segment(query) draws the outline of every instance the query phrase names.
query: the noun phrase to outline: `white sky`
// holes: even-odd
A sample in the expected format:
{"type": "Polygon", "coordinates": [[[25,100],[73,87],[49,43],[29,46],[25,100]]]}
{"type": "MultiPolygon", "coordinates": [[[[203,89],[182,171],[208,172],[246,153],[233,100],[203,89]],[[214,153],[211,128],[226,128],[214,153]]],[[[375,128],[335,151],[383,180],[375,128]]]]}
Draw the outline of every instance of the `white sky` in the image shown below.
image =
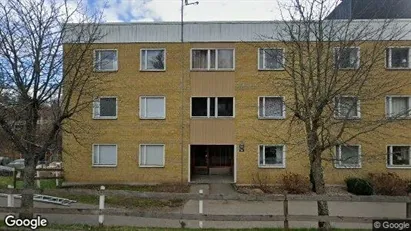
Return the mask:
{"type": "MultiPolygon", "coordinates": [[[[185,7],[184,21],[230,21],[253,20],[270,20],[281,19],[278,1],[284,2],[286,0],[198,0],[200,5],[192,5],[185,7]]],[[[181,0],[107,0],[104,10],[104,17],[106,21],[111,22],[134,21],[180,21],[180,12],[181,0]]],[[[88,0],[89,4],[97,4],[96,7],[103,8],[103,1],[97,0],[88,0]]],[[[189,0],[190,3],[195,1],[189,0]]]]}

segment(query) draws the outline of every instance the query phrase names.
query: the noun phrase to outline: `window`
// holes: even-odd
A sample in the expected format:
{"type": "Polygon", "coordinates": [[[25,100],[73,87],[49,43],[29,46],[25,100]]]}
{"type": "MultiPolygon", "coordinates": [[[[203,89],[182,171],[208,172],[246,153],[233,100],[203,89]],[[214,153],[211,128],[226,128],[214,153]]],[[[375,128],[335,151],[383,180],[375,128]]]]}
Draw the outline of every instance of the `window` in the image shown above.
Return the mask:
{"type": "Polygon", "coordinates": [[[96,119],[117,119],[117,98],[115,97],[99,97],[94,101],[93,110],[93,118],[96,119]]]}
{"type": "Polygon", "coordinates": [[[338,168],[361,168],[360,156],[361,154],[359,145],[340,145],[336,146],[336,156],[337,158],[335,166],[338,168]]]}
{"type": "Polygon", "coordinates": [[[193,97],[191,100],[191,113],[192,117],[208,117],[206,118],[215,117],[234,117],[234,97],[193,97]]]}
{"type": "Polygon", "coordinates": [[[259,70],[282,70],[284,67],[284,51],[283,49],[265,48],[263,49],[259,49],[259,61],[258,59],[259,70]]]}
{"type": "Polygon", "coordinates": [[[341,96],[335,98],[335,117],[340,118],[344,118],[351,119],[360,118],[360,103],[358,98],[357,97],[349,96],[341,96]]]}
{"type": "Polygon", "coordinates": [[[97,145],[93,145],[93,166],[116,166],[117,164],[117,145],[95,144],[97,145]]]}
{"type": "Polygon", "coordinates": [[[159,70],[165,70],[165,49],[143,49],[141,50],[140,63],[140,70],[150,70],[154,71],[159,70]]]}
{"type": "Polygon", "coordinates": [[[341,69],[355,69],[359,68],[360,60],[360,49],[357,47],[349,47],[345,48],[335,48],[335,62],[336,68],[341,69]]]}
{"type": "Polygon", "coordinates": [[[140,144],[140,149],[139,166],[142,167],[164,167],[165,150],[165,146],[161,144],[142,144],[141,146],[140,144]]]}
{"type": "Polygon", "coordinates": [[[140,99],[140,118],[143,119],[165,119],[166,117],[165,97],[161,96],[142,96],[140,99]]]}
{"type": "Polygon", "coordinates": [[[95,50],[94,56],[95,60],[94,59],[95,69],[97,71],[117,71],[118,67],[117,54],[117,50],[95,50]]]}
{"type": "Polygon", "coordinates": [[[196,70],[234,70],[234,49],[192,49],[191,53],[191,69],[196,70]]]}
{"type": "Polygon", "coordinates": [[[410,48],[406,48],[402,47],[403,48],[397,47],[399,48],[390,48],[386,49],[386,66],[387,68],[400,69],[404,69],[411,68],[411,61],[410,63],[411,55],[410,48]]]}
{"type": "Polygon", "coordinates": [[[259,167],[274,167],[285,168],[285,146],[283,145],[260,145],[259,148],[259,167]]]}
{"type": "Polygon", "coordinates": [[[410,97],[398,96],[388,96],[386,99],[386,109],[387,117],[392,118],[408,118],[411,116],[410,111],[410,104],[411,102],[410,97]]]}
{"type": "Polygon", "coordinates": [[[284,98],[282,97],[259,97],[259,118],[276,119],[284,119],[285,117],[285,109],[284,98]]]}
{"type": "Polygon", "coordinates": [[[411,167],[411,146],[388,146],[387,149],[387,166],[390,167],[411,167]]]}

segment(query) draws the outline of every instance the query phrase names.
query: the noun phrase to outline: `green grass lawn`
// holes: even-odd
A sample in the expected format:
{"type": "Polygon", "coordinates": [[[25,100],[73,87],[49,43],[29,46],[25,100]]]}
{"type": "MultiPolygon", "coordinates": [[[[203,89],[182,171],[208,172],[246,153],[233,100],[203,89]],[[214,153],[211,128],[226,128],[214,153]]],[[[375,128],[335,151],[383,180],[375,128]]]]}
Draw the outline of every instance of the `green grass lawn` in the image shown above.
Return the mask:
{"type": "MultiPolygon", "coordinates": [[[[56,188],[56,180],[52,179],[48,179],[44,180],[41,180],[40,185],[42,189],[52,189],[56,188]]],[[[13,185],[13,177],[9,176],[11,177],[0,176],[0,188],[7,188],[9,184],[10,185],[13,185]]],[[[18,189],[22,189],[23,187],[23,181],[20,180],[16,182],[16,188],[18,189]]],[[[37,184],[36,182],[35,184],[37,184]]],[[[61,180],[60,181],[61,183],[61,180]]]]}
{"type": "MultiPolygon", "coordinates": [[[[109,206],[128,208],[130,209],[135,208],[151,208],[174,207],[178,207],[183,205],[185,201],[183,200],[168,200],[146,199],[140,199],[131,197],[117,196],[107,196],[105,202],[109,206]]],[[[119,185],[107,185],[105,189],[116,190],[125,190],[147,192],[189,192],[189,185],[171,184],[159,184],[161,185],[143,186],[119,185]]],[[[80,203],[98,205],[99,201],[99,195],[72,195],[62,192],[61,193],[49,194],[47,195],[66,198],[73,200],[75,200],[80,203]]],[[[40,185],[42,189],[56,189],[56,183],[54,179],[49,180],[41,180],[40,185]]],[[[0,177],[0,188],[7,188],[7,185],[13,185],[13,177],[0,177]]],[[[79,186],[64,187],[67,188],[98,189],[100,186],[92,185],[83,185],[79,186]]],[[[23,188],[23,181],[17,181],[17,188],[19,189],[23,188]]]]}

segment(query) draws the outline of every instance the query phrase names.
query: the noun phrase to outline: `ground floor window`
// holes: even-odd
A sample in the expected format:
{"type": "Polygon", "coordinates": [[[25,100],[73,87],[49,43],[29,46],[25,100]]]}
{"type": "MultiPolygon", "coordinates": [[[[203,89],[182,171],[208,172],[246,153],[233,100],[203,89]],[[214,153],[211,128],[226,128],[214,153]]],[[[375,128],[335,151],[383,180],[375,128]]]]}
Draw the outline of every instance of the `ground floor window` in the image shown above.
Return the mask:
{"type": "Polygon", "coordinates": [[[277,167],[284,168],[285,166],[285,146],[283,145],[260,145],[259,148],[259,167],[277,167]]]}
{"type": "Polygon", "coordinates": [[[93,145],[93,166],[116,166],[117,164],[117,145],[99,144],[95,144],[97,145],[93,145]]]}
{"type": "Polygon", "coordinates": [[[144,144],[140,145],[140,152],[139,163],[140,167],[162,167],[164,166],[165,152],[165,146],[162,144],[144,144]]]}
{"type": "Polygon", "coordinates": [[[336,147],[336,154],[337,154],[336,158],[336,162],[335,166],[341,168],[359,168],[361,167],[360,156],[361,150],[359,145],[339,145],[337,146],[336,147]]]}
{"type": "Polygon", "coordinates": [[[396,146],[392,145],[387,147],[387,166],[390,167],[411,167],[411,146],[396,146]]]}

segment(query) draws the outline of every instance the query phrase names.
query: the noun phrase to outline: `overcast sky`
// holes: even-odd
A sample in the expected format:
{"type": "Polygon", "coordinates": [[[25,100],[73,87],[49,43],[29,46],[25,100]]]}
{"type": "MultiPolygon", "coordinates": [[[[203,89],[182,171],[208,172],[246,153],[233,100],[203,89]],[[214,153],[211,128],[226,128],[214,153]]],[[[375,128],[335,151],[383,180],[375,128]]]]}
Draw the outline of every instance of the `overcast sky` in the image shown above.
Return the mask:
{"type": "MultiPolygon", "coordinates": [[[[284,0],[199,0],[199,5],[185,7],[184,21],[230,21],[253,20],[275,20],[281,19],[280,12],[278,5],[278,1],[286,1],[284,0]]],[[[92,0],[87,0],[88,6],[97,9],[103,9],[105,21],[110,22],[124,22],[147,21],[180,21],[180,12],[181,0],[92,0]]],[[[195,1],[189,0],[190,3],[195,1]]]]}

